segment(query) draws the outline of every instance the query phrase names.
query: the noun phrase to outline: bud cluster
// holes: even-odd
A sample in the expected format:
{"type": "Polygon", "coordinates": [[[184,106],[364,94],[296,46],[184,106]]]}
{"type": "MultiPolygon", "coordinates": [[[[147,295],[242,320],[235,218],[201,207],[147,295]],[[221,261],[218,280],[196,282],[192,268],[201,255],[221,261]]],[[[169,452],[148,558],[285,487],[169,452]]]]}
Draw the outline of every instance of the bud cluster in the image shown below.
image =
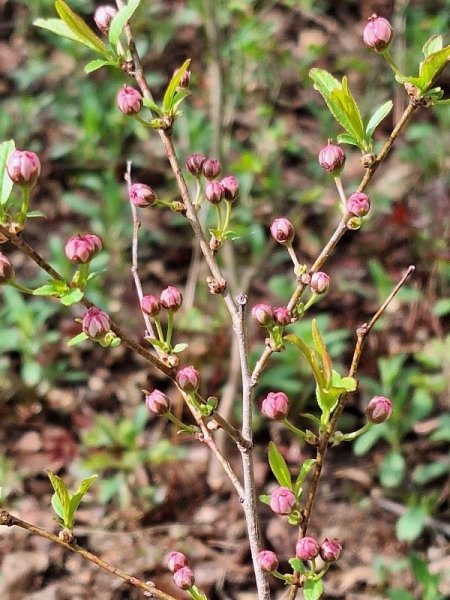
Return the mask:
{"type": "Polygon", "coordinates": [[[234,202],[238,198],[239,192],[239,183],[236,177],[231,175],[225,177],[219,181],[218,178],[222,169],[220,162],[216,159],[208,158],[199,153],[195,153],[188,156],[186,162],[186,166],[190,173],[198,179],[202,176],[207,180],[205,191],[205,195],[208,201],[213,204],[218,204],[224,199],[230,202],[234,202]]]}
{"type": "Polygon", "coordinates": [[[319,554],[324,562],[329,563],[336,562],[339,558],[342,551],[342,545],[335,540],[327,538],[320,544],[316,539],[310,536],[306,536],[299,539],[296,545],[296,555],[300,560],[309,561],[315,559],[319,554]]]}
{"type": "Polygon", "coordinates": [[[141,310],[146,314],[154,318],[158,316],[162,308],[172,313],[177,311],[181,306],[183,298],[181,293],[175,286],[169,286],[161,292],[159,299],[152,295],[144,295],[141,302],[141,310]]]}
{"type": "Polygon", "coordinates": [[[64,248],[67,258],[74,263],[84,264],[89,262],[103,249],[102,241],[99,237],[93,234],[89,234],[83,235],[79,234],[68,239],[64,248]]]}
{"type": "Polygon", "coordinates": [[[195,578],[193,572],[189,566],[189,562],[186,556],[180,552],[172,551],[167,556],[167,563],[169,570],[173,573],[174,583],[180,589],[187,590],[195,584],[195,578]]]}

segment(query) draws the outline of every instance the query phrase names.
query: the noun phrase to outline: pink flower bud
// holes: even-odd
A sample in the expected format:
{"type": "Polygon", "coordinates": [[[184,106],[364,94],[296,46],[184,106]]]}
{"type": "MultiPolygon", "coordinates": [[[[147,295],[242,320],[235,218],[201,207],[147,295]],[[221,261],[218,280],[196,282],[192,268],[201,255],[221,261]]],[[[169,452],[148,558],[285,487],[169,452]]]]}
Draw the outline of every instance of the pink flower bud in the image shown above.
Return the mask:
{"type": "Polygon", "coordinates": [[[337,176],[342,171],[346,158],[344,150],[339,146],[332,143],[329,139],[328,144],[320,150],[318,158],[321,167],[328,173],[337,176]]]}
{"type": "Polygon", "coordinates": [[[174,573],[184,567],[187,567],[189,564],[187,557],[183,553],[175,551],[173,551],[168,554],[166,559],[169,570],[174,573]]]}
{"type": "Polygon", "coordinates": [[[289,310],[285,307],[279,307],[273,310],[273,312],[276,323],[284,327],[290,324],[291,322],[291,316],[289,310]]]}
{"type": "Polygon", "coordinates": [[[190,173],[196,177],[200,176],[202,172],[202,168],[203,164],[206,160],[205,156],[199,153],[196,153],[189,155],[186,161],[186,166],[190,173]]]}
{"type": "Polygon", "coordinates": [[[199,371],[192,366],[188,366],[183,368],[179,370],[176,376],[176,380],[179,386],[183,391],[188,392],[192,392],[196,391],[199,387],[200,383],[200,375],[199,371]]]}
{"type": "Polygon", "coordinates": [[[274,315],[273,310],[271,306],[266,304],[261,303],[256,305],[252,308],[251,313],[254,320],[260,325],[264,327],[267,327],[274,324],[274,315]]]}
{"type": "Polygon", "coordinates": [[[221,170],[221,165],[219,161],[215,159],[205,159],[202,165],[202,172],[205,177],[209,180],[216,178],[220,174],[221,170]]]}
{"type": "Polygon", "coordinates": [[[117,96],[117,105],[120,111],[126,115],[133,115],[138,113],[141,111],[143,103],[142,97],[139,91],[132,87],[124,85],[120,90],[117,96]]]}
{"type": "Polygon", "coordinates": [[[183,299],[182,295],[176,287],[172,286],[169,286],[163,290],[160,295],[160,300],[161,306],[167,310],[175,312],[180,308],[183,299]]]}
{"type": "Polygon", "coordinates": [[[154,317],[158,315],[161,309],[160,302],[155,296],[151,295],[146,295],[142,297],[141,306],[141,310],[146,314],[150,316],[154,317]]]}
{"type": "Polygon", "coordinates": [[[65,245],[65,254],[70,261],[83,264],[91,261],[94,257],[102,248],[102,240],[97,236],[92,234],[82,235],[79,234],[68,239],[65,245]]]}
{"type": "Polygon", "coordinates": [[[296,499],[294,494],[289,488],[283,487],[277,487],[272,491],[269,505],[272,510],[277,514],[282,515],[289,515],[294,509],[296,505],[296,499]]]}
{"type": "Polygon", "coordinates": [[[382,52],[387,49],[391,41],[392,35],[392,28],[389,22],[384,17],[379,17],[374,13],[368,20],[368,24],[364,27],[363,38],[364,42],[368,47],[373,49],[377,52],[382,52]]]}
{"type": "Polygon", "coordinates": [[[129,198],[133,205],[141,208],[145,208],[153,204],[157,198],[155,191],[149,186],[145,184],[141,183],[136,183],[131,185],[129,189],[129,198]]]}
{"type": "Polygon", "coordinates": [[[354,192],[347,200],[346,206],[348,211],[358,217],[362,217],[367,215],[370,209],[371,203],[369,197],[365,193],[359,192],[354,192]]]}
{"type": "Polygon", "coordinates": [[[261,411],[263,415],[270,419],[277,420],[283,420],[287,415],[289,408],[289,400],[286,394],[282,392],[270,392],[267,396],[263,401],[261,407],[261,411]]]}
{"type": "Polygon", "coordinates": [[[220,182],[224,188],[225,194],[225,199],[231,202],[235,201],[238,197],[239,193],[239,183],[236,177],[232,176],[228,176],[224,178],[220,182]]]}
{"type": "Polygon", "coordinates": [[[102,33],[106,35],[108,34],[110,25],[112,20],[117,13],[117,9],[110,5],[104,5],[98,7],[95,11],[94,16],[94,20],[98,28],[102,33]]]}
{"type": "Polygon", "coordinates": [[[330,278],[325,272],[318,271],[311,276],[310,287],[313,292],[317,294],[322,294],[328,291],[330,283],[330,278]]]}
{"type": "Polygon", "coordinates": [[[0,252],[0,284],[6,283],[12,279],[13,279],[15,274],[13,266],[9,260],[4,254],[0,252]]]}
{"type": "Polygon", "coordinates": [[[82,326],[83,332],[91,338],[94,339],[100,338],[110,331],[110,318],[103,310],[93,307],[87,310],[83,319],[82,326]]]}
{"type": "Polygon", "coordinates": [[[375,396],[370,400],[366,409],[366,413],[368,421],[372,423],[377,424],[382,423],[390,418],[393,408],[391,400],[385,397],[381,396],[375,396]]]}
{"type": "Polygon", "coordinates": [[[217,181],[209,181],[206,186],[205,191],[205,195],[208,201],[214,204],[219,204],[224,197],[225,191],[221,183],[217,181]]]}
{"type": "Polygon", "coordinates": [[[190,568],[187,566],[181,568],[174,573],[173,578],[176,586],[183,590],[187,590],[193,586],[195,582],[194,574],[190,568]]]}
{"type": "Polygon", "coordinates": [[[299,539],[296,545],[296,556],[301,560],[311,560],[317,557],[319,553],[320,547],[318,541],[312,537],[306,536],[300,539],[299,539]]]}
{"type": "Polygon", "coordinates": [[[8,158],[6,164],[6,168],[8,175],[13,182],[18,185],[31,187],[35,185],[40,174],[41,170],[41,165],[38,157],[34,152],[26,151],[14,150],[8,158]]]}
{"type": "MultiPolygon", "coordinates": [[[[188,88],[190,83],[191,77],[191,72],[188,68],[183,74],[178,85],[178,89],[184,88],[188,88]]],[[[178,69],[174,70],[174,75],[176,75],[178,71],[178,69]]]]}
{"type": "Polygon", "coordinates": [[[291,223],[288,219],[284,218],[277,218],[272,224],[270,228],[271,234],[274,239],[279,243],[283,245],[291,243],[294,237],[294,231],[293,227],[291,223]]]}
{"type": "Polygon", "coordinates": [[[333,540],[326,538],[322,543],[320,547],[320,555],[323,560],[328,563],[335,562],[338,560],[342,551],[342,545],[335,540],[333,540]]]}
{"type": "Polygon", "coordinates": [[[267,550],[264,550],[258,553],[258,563],[262,571],[266,573],[270,573],[277,570],[279,563],[278,559],[275,553],[267,550]]]}
{"type": "Polygon", "coordinates": [[[147,395],[145,399],[148,410],[153,414],[161,416],[166,414],[170,409],[170,403],[168,397],[162,392],[158,390],[154,390],[154,391],[147,395]]]}

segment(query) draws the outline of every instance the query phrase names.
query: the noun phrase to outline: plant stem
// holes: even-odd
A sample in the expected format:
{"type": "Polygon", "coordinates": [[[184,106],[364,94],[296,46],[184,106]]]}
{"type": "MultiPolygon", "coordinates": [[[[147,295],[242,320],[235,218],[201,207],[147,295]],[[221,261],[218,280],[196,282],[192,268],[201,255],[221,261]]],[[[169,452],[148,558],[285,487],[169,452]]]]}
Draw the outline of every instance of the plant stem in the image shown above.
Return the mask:
{"type": "Polygon", "coordinates": [[[341,201],[344,210],[346,211],[346,206],[347,200],[343,186],[340,176],[335,176],[334,179],[341,201]]]}
{"type": "Polygon", "coordinates": [[[17,218],[18,222],[22,225],[26,222],[26,216],[29,208],[30,194],[30,186],[22,186],[21,193],[22,191],[22,201],[21,208],[19,214],[17,218]]]}
{"type": "Polygon", "coordinates": [[[298,437],[299,437],[304,440],[307,440],[307,436],[305,432],[301,430],[296,427],[286,418],[282,420],[282,424],[293,433],[298,437]]]}
{"type": "Polygon", "coordinates": [[[287,244],[286,243],[286,247],[290,257],[294,265],[294,273],[299,264],[300,264],[291,243],[287,244]]]}
{"type": "Polygon", "coordinates": [[[172,310],[169,310],[168,313],[167,333],[166,336],[166,343],[169,348],[171,348],[171,342],[173,331],[173,323],[174,315],[172,310]]]}
{"type": "Polygon", "coordinates": [[[25,286],[24,286],[16,281],[17,280],[12,279],[7,282],[8,285],[10,285],[23,293],[31,295],[33,295],[34,291],[34,290],[25,286]]]}

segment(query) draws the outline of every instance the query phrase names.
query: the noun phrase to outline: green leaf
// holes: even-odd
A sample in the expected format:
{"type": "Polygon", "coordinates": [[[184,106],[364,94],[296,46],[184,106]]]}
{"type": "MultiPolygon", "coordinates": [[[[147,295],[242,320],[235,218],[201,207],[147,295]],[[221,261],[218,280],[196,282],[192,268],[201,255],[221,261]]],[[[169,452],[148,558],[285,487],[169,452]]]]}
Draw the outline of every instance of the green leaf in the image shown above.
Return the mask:
{"type": "Polygon", "coordinates": [[[14,140],[8,140],[0,144],[0,204],[3,205],[7,202],[10,196],[12,190],[13,184],[12,180],[9,177],[6,170],[6,164],[7,160],[15,148],[15,144],[14,140]]]}
{"type": "Polygon", "coordinates": [[[386,424],[381,424],[376,426],[371,427],[368,431],[359,436],[356,440],[353,446],[353,450],[356,456],[362,456],[366,454],[376,443],[380,438],[387,437],[388,430],[386,424]]]}
{"type": "Polygon", "coordinates": [[[439,462],[438,461],[427,464],[418,465],[414,470],[412,476],[412,480],[416,483],[420,485],[424,485],[434,480],[450,473],[450,462],[439,462]]]}
{"type": "Polygon", "coordinates": [[[74,34],[79,37],[79,41],[94,51],[108,58],[109,57],[109,53],[104,43],[86,24],[77,14],[73,12],[69,6],[62,0],[56,0],[55,7],[60,17],[74,34]]]}
{"type": "Polygon", "coordinates": [[[317,580],[307,578],[305,582],[303,590],[305,600],[319,600],[323,593],[323,583],[321,579],[317,580]]]}
{"type": "Polygon", "coordinates": [[[109,33],[109,40],[112,46],[116,46],[119,40],[120,35],[124,27],[140,4],[141,0],[129,0],[127,5],[122,7],[116,14],[112,20],[110,24],[109,33]]]}
{"type": "Polygon", "coordinates": [[[268,457],[270,466],[272,471],[280,486],[286,487],[292,490],[292,481],[290,473],[284,458],[279,451],[275,443],[271,441],[268,448],[268,457]]]}
{"type": "Polygon", "coordinates": [[[187,59],[179,69],[177,69],[168,85],[163,98],[163,114],[170,116],[173,114],[173,104],[175,95],[179,84],[184,74],[188,68],[191,62],[191,59],[187,59]]]}
{"type": "Polygon", "coordinates": [[[303,463],[301,467],[295,483],[294,492],[297,494],[307,475],[312,467],[316,463],[316,459],[306,459],[303,463]]]}
{"type": "Polygon", "coordinates": [[[267,505],[271,504],[270,503],[271,496],[269,495],[263,494],[259,496],[259,500],[263,503],[267,505]]]}
{"type": "Polygon", "coordinates": [[[443,46],[443,41],[441,35],[433,35],[426,41],[424,45],[422,50],[425,58],[432,54],[441,50],[443,46]]]}
{"type": "Polygon", "coordinates": [[[61,478],[54,474],[48,469],[46,472],[50,480],[55,493],[59,501],[62,513],[62,516],[60,515],[63,520],[65,528],[67,526],[68,521],[67,517],[69,509],[70,495],[67,488],[65,483],[61,478]]]}
{"type": "Polygon", "coordinates": [[[330,386],[332,379],[332,364],[331,357],[327,349],[320,332],[316,319],[313,319],[312,324],[312,335],[314,344],[317,352],[321,358],[323,367],[323,371],[325,379],[324,383],[326,387],[330,386]]]}
{"type": "Polygon", "coordinates": [[[163,112],[155,102],[147,98],[143,98],[143,105],[159,116],[163,116],[163,112]]]}
{"type": "Polygon", "coordinates": [[[54,511],[60,519],[61,520],[61,524],[64,525],[64,515],[63,508],[59,499],[59,498],[55,492],[52,496],[51,500],[51,504],[54,511]]]}
{"type": "Polygon", "coordinates": [[[283,340],[297,347],[309,363],[314,375],[316,382],[319,387],[323,387],[324,383],[323,376],[319,368],[313,352],[306,343],[297,336],[293,334],[290,334],[283,337],[283,340]]]}
{"type": "Polygon", "coordinates": [[[70,498],[68,514],[69,529],[73,529],[75,515],[81,501],[84,496],[94,481],[97,479],[98,475],[94,475],[90,477],[81,481],[80,485],[76,493],[70,498]]]}
{"type": "Polygon", "coordinates": [[[387,488],[393,488],[398,486],[404,479],[406,467],[404,457],[399,452],[391,451],[386,455],[380,468],[380,479],[383,486],[387,488]]]}
{"type": "Polygon", "coordinates": [[[296,558],[290,558],[288,562],[292,569],[300,573],[304,573],[305,571],[305,567],[303,563],[300,559],[296,558]]]}
{"type": "Polygon", "coordinates": [[[391,111],[393,107],[393,101],[389,100],[377,109],[370,119],[366,127],[366,138],[371,139],[376,128],[381,122],[391,111]]]}
{"type": "MultiPolygon", "coordinates": [[[[63,20],[59,19],[40,19],[35,20],[33,24],[38,27],[45,29],[52,32],[61,37],[64,37],[81,44],[86,45],[86,40],[81,36],[76,34],[63,20]]],[[[87,46],[90,48],[92,46],[87,46]]]]}
{"type": "Polygon", "coordinates": [[[418,506],[411,508],[398,519],[396,526],[396,532],[397,538],[401,541],[406,541],[410,542],[418,538],[422,532],[425,524],[425,520],[427,516],[427,512],[423,506],[418,506]]]}
{"type": "Polygon", "coordinates": [[[26,213],[27,218],[46,218],[47,216],[45,213],[39,210],[33,210],[26,213]]]}
{"type": "Polygon", "coordinates": [[[70,347],[76,345],[90,338],[89,337],[89,336],[83,332],[82,332],[77,335],[71,338],[66,344],[70,347]]]}
{"type": "Polygon", "coordinates": [[[419,76],[421,80],[421,90],[424,91],[428,90],[445,67],[450,58],[450,46],[441,49],[428,55],[424,62],[421,63],[419,76]]]}
{"type": "Polygon", "coordinates": [[[33,291],[33,295],[40,296],[50,296],[55,295],[60,296],[58,295],[65,293],[69,289],[66,283],[62,281],[58,280],[51,280],[48,284],[44,284],[44,285],[37,288],[33,291]]]}
{"type": "Polygon", "coordinates": [[[115,65],[114,61],[107,60],[101,59],[95,59],[86,64],[84,68],[84,73],[89,74],[103,67],[104,66],[111,65],[115,65]]]}
{"type": "Polygon", "coordinates": [[[337,136],[337,141],[338,143],[347,144],[359,147],[358,141],[351,135],[345,133],[342,133],[337,136]]]}
{"type": "Polygon", "coordinates": [[[60,302],[65,306],[70,306],[78,302],[82,299],[84,295],[83,291],[77,288],[74,288],[64,293],[60,297],[60,302]]]}
{"type": "Polygon", "coordinates": [[[179,343],[175,345],[176,346],[172,349],[172,353],[180,353],[185,350],[188,346],[188,344],[186,343],[179,343]]]}

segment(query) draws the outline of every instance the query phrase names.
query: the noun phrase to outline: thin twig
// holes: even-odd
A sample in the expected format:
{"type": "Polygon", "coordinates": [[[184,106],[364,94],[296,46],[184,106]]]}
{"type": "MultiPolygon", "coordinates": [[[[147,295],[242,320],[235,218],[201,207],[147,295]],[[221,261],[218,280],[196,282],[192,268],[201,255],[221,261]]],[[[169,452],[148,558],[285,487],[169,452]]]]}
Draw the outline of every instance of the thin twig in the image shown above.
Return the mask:
{"type": "Polygon", "coordinates": [[[76,542],[68,543],[56,535],[12,515],[6,510],[0,510],[0,525],[11,527],[16,526],[23,528],[33,535],[37,535],[60,545],[86,559],[112,574],[124,580],[131,585],[144,591],[148,597],[152,597],[159,598],[163,600],[176,600],[174,597],[165,593],[154,586],[136,577],[132,576],[108,563],[99,557],[78,545],[76,542]]]}

